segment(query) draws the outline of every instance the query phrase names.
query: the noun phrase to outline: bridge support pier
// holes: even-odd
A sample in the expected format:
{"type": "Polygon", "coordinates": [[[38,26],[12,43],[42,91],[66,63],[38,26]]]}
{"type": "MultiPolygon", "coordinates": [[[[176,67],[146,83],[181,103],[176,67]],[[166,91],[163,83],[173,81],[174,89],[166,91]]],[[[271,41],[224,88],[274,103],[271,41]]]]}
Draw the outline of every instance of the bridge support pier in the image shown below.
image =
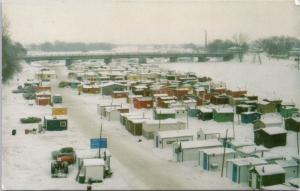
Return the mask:
{"type": "Polygon", "coordinates": [[[104,63],[107,64],[111,63],[112,62],[112,58],[110,57],[108,58],[104,58],[104,63]]]}
{"type": "Polygon", "coordinates": [[[197,58],[198,62],[205,62],[209,60],[208,58],[204,56],[201,56],[197,58]]]}
{"type": "Polygon", "coordinates": [[[72,64],[72,60],[70,59],[66,59],[65,61],[65,65],[68,66],[70,66],[72,64]]]}
{"type": "Polygon", "coordinates": [[[169,59],[169,63],[170,62],[172,63],[177,62],[177,57],[170,57],[169,59]]]}
{"type": "Polygon", "coordinates": [[[138,63],[143,64],[147,63],[147,59],[143,57],[139,58],[138,59],[138,63]]]}

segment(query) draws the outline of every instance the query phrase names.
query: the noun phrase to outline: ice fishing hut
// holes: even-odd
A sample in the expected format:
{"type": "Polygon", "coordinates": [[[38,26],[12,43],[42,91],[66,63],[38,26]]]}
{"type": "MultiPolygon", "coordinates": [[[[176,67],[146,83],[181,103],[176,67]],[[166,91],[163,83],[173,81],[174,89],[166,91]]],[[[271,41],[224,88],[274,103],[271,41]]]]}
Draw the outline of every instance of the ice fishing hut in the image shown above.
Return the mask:
{"type": "Polygon", "coordinates": [[[186,108],[182,107],[174,107],[175,113],[175,118],[182,118],[187,116],[187,112],[186,108]]]}
{"type": "Polygon", "coordinates": [[[254,130],[267,127],[281,127],[283,126],[283,122],[279,115],[270,115],[266,116],[264,115],[262,116],[261,117],[261,118],[253,122],[253,124],[254,130]]]}
{"type": "Polygon", "coordinates": [[[250,112],[253,111],[251,112],[255,111],[255,107],[252,105],[244,104],[240,104],[236,106],[236,114],[240,114],[244,112],[250,112]]]}
{"type": "Polygon", "coordinates": [[[142,97],[140,98],[135,98],[134,101],[134,107],[137,109],[146,109],[153,108],[153,98],[151,97],[142,97]]]}
{"type": "Polygon", "coordinates": [[[45,116],[44,119],[44,128],[49,131],[54,131],[67,130],[68,124],[68,120],[66,116],[45,116]]]}
{"type": "Polygon", "coordinates": [[[219,108],[213,109],[213,119],[217,122],[229,122],[234,120],[234,115],[233,108],[228,108],[229,107],[225,108],[219,108]]]}
{"type": "Polygon", "coordinates": [[[113,91],[112,96],[112,98],[127,98],[129,93],[128,91],[113,91]]]}
{"type": "Polygon", "coordinates": [[[249,145],[251,146],[245,146],[241,147],[236,150],[239,157],[264,157],[264,153],[270,150],[268,149],[263,146],[249,145]]]}
{"type": "Polygon", "coordinates": [[[153,116],[155,120],[162,120],[166,119],[171,118],[175,119],[176,115],[175,114],[175,109],[171,108],[155,108],[153,112],[153,116]]]}
{"type": "Polygon", "coordinates": [[[224,157],[224,161],[227,161],[228,159],[232,159],[236,157],[236,153],[233,149],[227,148],[226,148],[224,152],[224,148],[220,147],[216,148],[203,149],[199,151],[199,164],[202,168],[202,169],[210,171],[219,170],[223,169],[222,168],[223,157],[224,157]]]}
{"type": "Polygon", "coordinates": [[[123,91],[127,90],[127,86],[119,83],[111,82],[110,82],[100,85],[100,90],[101,88],[102,95],[107,95],[111,96],[112,95],[114,91],[123,91]]]}
{"type": "Polygon", "coordinates": [[[154,136],[154,143],[156,148],[160,148],[162,149],[168,147],[172,147],[174,142],[192,141],[194,138],[194,133],[188,130],[170,130],[166,131],[157,131],[154,136]]]}
{"type": "Polygon", "coordinates": [[[35,100],[37,105],[50,105],[51,103],[51,92],[49,91],[43,91],[35,93],[35,100]]]}
{"type": "Polygon", "coordinates": [[[254,142],[251,140],[252,141],[248,140],[238,140],[234,139],[227,142],[227,147],[231,148],[235,150],[237,150],[239,148],[246,146],[254,146],[254,142]]]}
{"type": "Polygon", "coordinates": [[[279,127],[266,127],[264,128],[258,129],[254,131],[254,139],[256,144],[259,145],[263,145],[267,148],[272,148],[278,146],[285,146],[286,144],[287,131],[283,128],[279,127]]]}
{"type": "Polygon", "coordinates": [[[60,94],[56,94],[52,96],[52,103],[56,104],[64,102],[63,101],[62,96],[60,94]]]}
{"type": "Polygon", "coordinates": [[[197,132],[197,140],[198,140],[217,139],[222,142],[225,147],[225,140],[226,138],[228,142],[229,141],[234,139],[234,137],[233,132],[231,128],[223,128],[217,127],[218,128],[210,127],[201,127],[197,132]],[[228,129],[227,138],[226,137],[226,133],[227,129],[228,129]]]}
{"type": "Polygon", "coordinates": [[[239,115],[241,115],[241,122],[244,123],[252,123],[257,120],[260,119],[261,115],[260,113],[252,111],[247,111],[249,112],[243,112],[239,115]]]}
{"type": "Polygon", "coordinates": [[[104,160],[101,158],[90,158],[86,159],[83,159],[83,165],[80,172],[79,177],[79,182],[82,183],[87,183],[91,181],[94,182],[99,182],[103,181],[104,178],[105,164],[104,160]]]}
{"type": "Polygon", "coordinates": [[[229,96],[224,94],[220,94],[222,95],[213,95],[210,100],[211,103],[215,105],[218,105],[229,104],[229,96]]]}
{"type": "Polygon", "coordinates": [[[105,116],[108,121],[119,121],[120,119],[120,114],[123,113],[129,113],[129,108],[127,106],[124,106],[120,107],[106,107],[105,110],[105,116]]]}
{"type": "Polygon", "coordinates": [[[276,164],[268,164],[266,165],[262,165],[256,166],[249,170],[249,186],[253,189],[259,189],[264,186],[269,186],[273,185],[282,184],[285,182],[285,170],[280,166],[276,164]]]}
{"type": "Polygon", "coordinates": [[[285,119],[285,128],[286,130],[290,130],[295,132],[299,132],[300,130],[300,117],[293,117],[285,119]]]}
{"type": "Polygon", "coordinates": [[[210,139],[210,140],[190,141],[186,141],[177,143],[173,145],[173,153],[175,157],[177,162],[192,161],[198,161],[199,159],[199,150],[205,149],[218,147],[222,147],[222,146],[221,142],[216,139],[210,139]]]}
{"type": "Polygon", "coordinates": [[[199,107],[198,119],[201,119],[203,121],[211,120],[213,117],[213,110],[212,108],[204,107],[199,107]]]}
{"type": "Polygon", "coordinates": [[[54,106],[53,104],[52,111],[52,115],[54,116],[58,115],[62,115],[66,116],[68,113],[67,107],[64,106],[60,104],[55,104],[54,106]]]}
{"type": "Polygon", "coordinates": [[[130,133],[135,136],[140,136],[142,135],[143,125],[144,121],[149,119],[143,118],[132,118],[128,119],[128,121],[127,128],[130,133]]]}
{"type": "Polygon", "coordinates": [[[143,136],[147,139],[153,139],[154,137],[154,133],[158,131],[176,130],[185,129],[186,127],[186,123],[175,119],[167,119],[163,120],[147,120],[143,122],[143,136]]]}
{"type": "Polygon", "coordinates": [[[297,163],[294,159],[290,159],[288,160],[276,160],[275,163],[276,164],[280,166],[284,169],[286,173],[285,174],[285,179],[288,180],[295,178],[297,178],[299,175],[299,164],[297,164],[297,163]]]}
{"type": "Polygon", "coordinates": [[[280,109],[280,114],[283,118],[287,118],[291,117],[298,112],[299,112],[299,109],[294,106],[284,105],[284,106],[282,105],[280,109]]]}
{"type": "Polygon", "coordinates": [[[261,114],[269,113],[273,113],[277,111],[276,106],[276,104],[271,102],[263,101],[259,101],[257,104],[257,108],[258,112],[263,113],[261,114]]]}
{"type": "Polygon", "coordinates": [[[81,87],[79,88],[82,88],[82,92],[85,93],[97,94],[100,93],[100,89],[99,85],[93,84],[85,84],[81,87]]]}
{"type": "Polygon", "coordinates": [[[268,162],[262,159],[254,157],[247,157],[245,158],[240,158],[230,159],[226,160],[226,177],[227,177],[234,182],[240,184],[247,184],[248,186],[249,176],[249,171],[252,167],[260,165],[264,165],[268,164],[268,162]]]}

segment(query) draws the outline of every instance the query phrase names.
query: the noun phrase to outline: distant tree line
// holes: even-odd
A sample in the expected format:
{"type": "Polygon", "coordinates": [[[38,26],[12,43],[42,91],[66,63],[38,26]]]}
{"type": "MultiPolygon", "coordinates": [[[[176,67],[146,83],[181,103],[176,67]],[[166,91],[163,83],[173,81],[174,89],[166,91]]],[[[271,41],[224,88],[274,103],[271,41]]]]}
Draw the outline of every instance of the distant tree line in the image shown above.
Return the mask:
{"type": "Polygon", "coordinates": [[[256,40],[253,44],[254,46],[262,49],[269,55],[288,55],[288,52],[292,50],[294,48],[300,48],[300,39],[294,37],[282,36],[272,36],[274,37],[270,37],[256,40]]]}
{"type": "Polygon", "coordinates": [[[55,41],[54,43],[48,42],[43,43],[39,44],[30,44],[29,47],[30,50],[39,50],[48,52],[65,51],[86,51],[105,50],[112,50],[115,46],[115,45],[108,43],[91,43],[71,42],[67,42],[55,41]]]}
{"type": "Polygon", "coordinates": [[[21,66],[18,57],[26,55],[26,50],[21,44],[17,42],[13,42],[10,37],[8,30],[8,22],[6,18],[4,17],[3,21],[2,42],[2,82],[6,82],[13,77],[14,74],[20,72],[21,70],[21,66]]]}

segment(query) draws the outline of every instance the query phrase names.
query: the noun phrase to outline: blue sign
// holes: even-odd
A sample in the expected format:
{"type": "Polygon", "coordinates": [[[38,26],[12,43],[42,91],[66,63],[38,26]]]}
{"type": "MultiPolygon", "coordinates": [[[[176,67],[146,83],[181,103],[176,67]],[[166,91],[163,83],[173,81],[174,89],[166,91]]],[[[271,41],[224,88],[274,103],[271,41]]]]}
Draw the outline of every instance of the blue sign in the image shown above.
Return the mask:
{"type": "Polygon", "coordinates": [[[107,138],[100,138],[102,139],[98,138],[93,138],[95,139],[90,139],[90,145],[91,149],[107,148],[107,138]]]}

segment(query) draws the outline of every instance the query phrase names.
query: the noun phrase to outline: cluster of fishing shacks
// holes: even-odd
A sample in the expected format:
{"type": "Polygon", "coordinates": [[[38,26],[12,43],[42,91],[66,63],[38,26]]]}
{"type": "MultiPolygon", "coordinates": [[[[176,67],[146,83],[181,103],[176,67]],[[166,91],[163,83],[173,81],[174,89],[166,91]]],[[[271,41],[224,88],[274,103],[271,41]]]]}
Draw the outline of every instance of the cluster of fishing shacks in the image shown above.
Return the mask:
{"type": "MultiPolygon", "coordinates": [[[[34,79],[30,78],[26,80],[22,87],[18,87],[19,93],[23,92],[23,98],[34,101],[36,105],[43,106],[51,106],[51,115],[45,115],[41,124],[39,124],[38,132],[41,133],[47,131],[59,131],[68,130],[68,109],[64,104],[62,95],[55,93],[52,88],[54,84],[53,84],[57,79],[56,71],[46,67],[42,67],[39,71],[35,73],[34,79]]],[[[106,178],[111,176],[110,165],[110,161],[111,155],[108,149],[105,148],[101,149],[88,149],[75,152],[74,147],[66,147],[66,146],[56,151],[53,151],[51,155],[54,160],[51,164],[51,173],[52,177],[66,177],[69,173],[68,167],[65,169],[64,163],[70,165],[75,164],[78,168],[78,172],[75,179],[80,183],[102,182],[106,178]]]]}
{"type": "Polygon", "coordinates": [[[300,129],[300,119],[299,111],[293,103],[285,103],[280,99],[269,98],[263,99],[253,95],[248,95],[247,89],[229,89],[224,82],[216,82],[208,77],[199,77],[194,72],[184,73],[168,70],[162,70],[157,64],[138,64],[130,61],[126,63],[113,63],[108,64],[92,62],[68,65],[69,71],[68,75],[69,81],[60,83],[63,87],[68,86],[77,90],[79,95],[83,93],[96,94],[111,98],[111,102],[98,104],[97,111],[100,116],[109,121],[120,121],[124,128],[134,136],[142,136],[147,139],[153,139],[153,143],[156,148],[163,149],[167,148],[173,150],[173,159],[179,162],[196,161],[202,169],[209,171],[219,171],[234,182],[247,185],[255,189],[293,189],[299,187],[299,163],[300,159],[299,154],[298,133],[300,129]],[[297,136],[297,141],[291,142],[297,151],[298,155],[282,156],[268,154],[273,148],[286,147],[287,142],[291,141],[286,138],[289,133],[297,136]],[[235,131],[237,127],[249,127],[249,124],[253,124],[253,132],[254,140],[245,140],[239,139],[235,131]],[[216,126],[194,127],[190,125],[191,118],[199,119],[199,123],[208,123],[213,121],[218,123],[231,124],[230,128],[223,128],[216,126]]]}

